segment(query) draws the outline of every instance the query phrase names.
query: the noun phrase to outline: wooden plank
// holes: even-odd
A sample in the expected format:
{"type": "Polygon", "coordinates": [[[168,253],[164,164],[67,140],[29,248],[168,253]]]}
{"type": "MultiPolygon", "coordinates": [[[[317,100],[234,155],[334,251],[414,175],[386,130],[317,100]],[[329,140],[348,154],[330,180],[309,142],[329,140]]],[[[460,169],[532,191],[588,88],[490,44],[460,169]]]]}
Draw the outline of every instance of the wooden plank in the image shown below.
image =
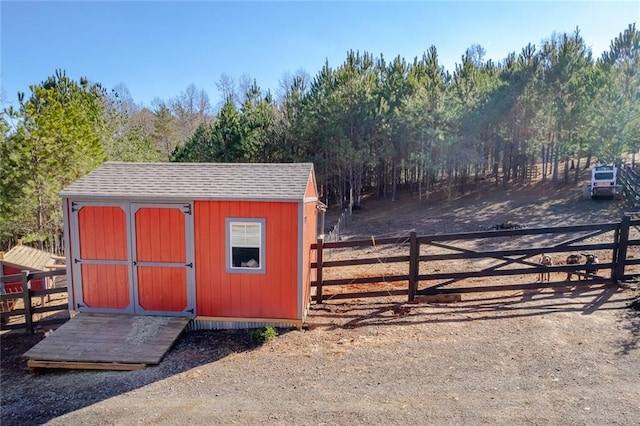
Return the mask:
{"type": "Polygon", "coordinates": [[[21,280],[22,275],[20,274],[13,274],[9,275],[6,275],[0,276],[0,285],[1,283],[10,282],[17,282],[21,280]]]}
{"type": "Polygon", "coordinates": [[[419,264],[419,256],[420,244],[417,238],[416,232],[411,232],[410,237],[410,248],[409,277],[408,298],[411,302],[415,297],[418,286],[419,264]]]}
{"type": "MultiPolygon", "coordinates": [[[[408,273],[403,275],[399,275],[379,276],[369,277],[351,278],[341,279],[323,280],[323,285],[326,286],[347,285],[352,284],[362,284],[373,283],[394,282],[407,281],[409,277],[408,273]]],[[[311,283],[312,287],[317,285],[317,281],[312,281],[311,283]]]]}
{"type": "Polygon", "coordinates": [[[102,370],[125,371],[129,371],[140,370],[146,368],[147,364],[137,363],[100,363],[80,362],[58,361],[50,361],[28,360],[27,363],[27,367],[31,369],[44,368],[72,369],[85,370],[102,370]]]}
{"type": "MultiPolygon", "coordinates": [[[[328,261],[323,261],[323,267],[337,267],[346,266],[365,265],[369,264],[390,263],[409,262],[409,256],[389,256],[387,257],[364,258],[344,260],[328,261]]],[[[317,262],[312,262],[311,265],[312,268],[317,268],[317,262]]]]}
{"type": "Polygon", "coordinates": [[[33,272],[29,273],[29,277],[27,277],[31,280],[57,276],[62,276],[66,275],[66,269],[57,269],[57,270],[33,272]]]}
{"type": "MultiPolygon", "coordinates": [[[[371,239],[363,240],[344,241],[336,242],[328,242],[323,244],[324,249],[346,248],[353,247],[372,247],[377,245],[392,244],[396,245],[408,243],[409,239],[408,237],[392,238],[371,239]]],[[[317,244],[312,244],[311,249],[317,249],[317,244]]]]}
{"type": "Polygon", "coordinates": [[[49,295],[61,293],[67,293],[68,291],[67,287],[58,287],[54,288],[38,290],[32,290],[31,293],[32,297],[44,296],[49,295]]]}
{"type": "Polygon", "coordinates": [[[33,318],[31,310],[32,307],[30,293],[30,283],[28,279],[28,271],[22,271],[22,277],[23,299],[24,307],[25,327],[28,332],[33,333],[34,329],[33,324],[33,318]]]}
{"type": "Polygon", "coordinates": [[[317,239],[316,270],[317,268],[316,275],[316,299],[317,303],[322,303],[323,297],[323,262],[323,239],[317,239]]]}
{"type": "MultiPolygon", "coordinates": [[[[420,261],[432,261],[453,260],[483,258],[498,258],[502,257],[526,255],[530,257],[539,255],[542,253],[547,254],[569,252],[569,251],[580,252],[595,250],[605,250],[617,248],[617,244],[612,243],[601,243],[597,244],[593,244],[577,246],[554,248],[556,247],[539,247],[528,249],[517,249],[489,251],[467,251],[458,253],[454,253],[427,255],[421,255],[419,258],[420,261]]],[[[327,261],[324,266],[330,266],[327,261]]]]}
{"type": "Polygon", "coordinates": [[[19,299],[22,297],[22,293],[6,293],[8,294],[4,294],[0,295],[0,300],[3,301],[8,301],[12,300],[19,299]]]}
{"type": "Polygon", "coordinates": [[[612,267],[612,277],[618,280],[622,279],[625,273],[625,267],[627,256],[627,248],[630,226],[630,216],[628,215],[623,216],[620,228],[619,242],[619,246],[617,254],[615,258],[617,265],[612,267]]]}
{"type": "Polygon", "coordinates": [[[158,364],[189,322],[190,318],[176,317],[139,316],[120,314],[94,314],[80,313],[57,329],[52,334],[25,353],[24,357],[30,360],[100,363],[158,364]]]}
{"type": "Polygon", "coordinates": [[[601,287],[611,285],[611,283],[594,280],[586,281],[568,281],[549,283],[514,284],[510,285],[493,285],[455,288],[426,288],[418,291],[418,295],[453,294],[473,293],[494,292],[506,291],[529,290],[533,290],[547,288],[559,288],[559,289],[571,287],[601,287]]]}

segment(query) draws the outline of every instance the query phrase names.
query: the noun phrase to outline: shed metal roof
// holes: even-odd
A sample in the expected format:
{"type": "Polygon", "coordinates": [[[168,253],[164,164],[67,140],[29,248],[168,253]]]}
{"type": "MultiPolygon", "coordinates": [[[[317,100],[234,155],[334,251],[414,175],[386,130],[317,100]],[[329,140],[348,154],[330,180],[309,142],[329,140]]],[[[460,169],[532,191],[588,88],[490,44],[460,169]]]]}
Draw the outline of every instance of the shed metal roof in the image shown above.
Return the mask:
{"type": "Polygon", "coordinates": [[[281,200],[303,200],[309,177],[313,170],[313,163],[143,163],[107,162],[61,191],[60,195],[64,197],[91,199],[163,200],[180,199],[281,200]]]}

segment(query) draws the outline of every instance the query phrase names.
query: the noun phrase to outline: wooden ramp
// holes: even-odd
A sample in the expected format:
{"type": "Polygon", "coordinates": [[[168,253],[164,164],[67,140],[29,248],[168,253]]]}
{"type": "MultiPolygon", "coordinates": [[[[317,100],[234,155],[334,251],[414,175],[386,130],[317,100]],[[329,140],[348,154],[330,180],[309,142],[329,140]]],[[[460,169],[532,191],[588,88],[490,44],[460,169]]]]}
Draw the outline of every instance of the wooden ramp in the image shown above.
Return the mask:
{"type": "Polygon", "coordinates": [[[178,317],[142,316],[119,314],[107,314],[79,313],[24,354],[29,368],[55,368],[129,370],[142,369],[148,365],[158,364],[189,322],[190,318],[178,317]]]}

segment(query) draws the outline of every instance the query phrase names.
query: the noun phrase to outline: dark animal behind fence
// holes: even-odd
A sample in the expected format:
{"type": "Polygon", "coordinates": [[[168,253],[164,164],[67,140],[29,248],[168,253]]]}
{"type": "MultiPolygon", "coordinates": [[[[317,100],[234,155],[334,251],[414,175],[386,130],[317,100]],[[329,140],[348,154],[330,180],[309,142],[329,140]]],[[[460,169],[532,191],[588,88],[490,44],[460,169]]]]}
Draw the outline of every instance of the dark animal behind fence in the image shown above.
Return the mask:
{"type": "MultiPolygon", "coordinates": [[[[580,254],[572,254],[567,257],[566,262],[567,265],[576,265],[580,264],[581,256],[580,254]]],[[[567,280],[570,282],[573,274],[571,272],[567,272],[567,280]]]]}
{"type": "Polygon", "coordinates": [[[595,265],[599,264],[599,259],[597,255],[595,254],[582,254],[585,258],[585,274],[587,278],[591,277],[592,279],[598,271],[598,269],[595,265]]]}

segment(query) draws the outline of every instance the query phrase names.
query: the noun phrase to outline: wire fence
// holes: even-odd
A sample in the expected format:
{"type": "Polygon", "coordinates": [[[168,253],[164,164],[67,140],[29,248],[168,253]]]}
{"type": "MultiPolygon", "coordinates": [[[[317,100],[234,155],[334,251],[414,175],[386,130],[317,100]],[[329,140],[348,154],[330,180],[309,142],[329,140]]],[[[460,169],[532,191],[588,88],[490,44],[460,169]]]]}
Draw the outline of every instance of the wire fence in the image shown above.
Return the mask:
{"type": "Polygon", "coordinates": [[[341,237],[351,222],[352,209],[350,205],[342,212],[336,223],[333,227],[328,233],[325,237],[325,242],[336,242],[341,240],[341,237]]]}

